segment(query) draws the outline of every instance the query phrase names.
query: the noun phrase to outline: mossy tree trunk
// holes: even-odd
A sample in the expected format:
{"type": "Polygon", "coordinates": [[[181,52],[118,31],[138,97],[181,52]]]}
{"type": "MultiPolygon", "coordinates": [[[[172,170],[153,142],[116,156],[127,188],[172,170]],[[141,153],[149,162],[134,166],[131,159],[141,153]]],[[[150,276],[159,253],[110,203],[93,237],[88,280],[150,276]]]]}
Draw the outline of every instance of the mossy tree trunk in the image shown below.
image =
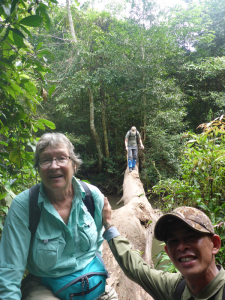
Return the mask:
{"type": "Polygon", "coordinates": [[[103,156],[100,139],[95,127],[94,118],[94,102],[93,93],[91,89],[92,88],[88,88],[89,99],[90,113],[90,127],[95,143],[98,153],[99,163],[98,167],[98,171],[100,172],[102,171],[103,163],[103,156]]]}

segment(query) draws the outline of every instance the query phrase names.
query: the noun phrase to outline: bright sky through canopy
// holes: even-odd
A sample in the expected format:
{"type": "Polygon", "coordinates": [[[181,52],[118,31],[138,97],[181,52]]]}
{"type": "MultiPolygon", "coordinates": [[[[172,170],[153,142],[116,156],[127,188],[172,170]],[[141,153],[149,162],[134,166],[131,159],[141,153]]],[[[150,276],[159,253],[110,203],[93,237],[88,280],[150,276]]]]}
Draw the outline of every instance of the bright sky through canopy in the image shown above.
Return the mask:
{"type": "MultiPolygon", "coordinates": [[[[183,5],[186,3],[182,0],[157,0],[155,1],[163,7],[168,6],[172,7],[178,4],[183,5]]],[[[58,3],[61,5],[66,5],[66,0],[58,0],[58,3]]],[[[101,1],[92,1],[94,0],[90,1],[91,2],[97,2],[97,5],[96,5],[99,10],[100,8],[100,4],[99,2],[101,1]]],[[[102,2],[102,6],[104,6],[110,1],[104,0],[102,1],[100,2],[102,2]]],[[[78,1],[81,5],[85,2],[88,2],[85,0],[78,0],[78,1]]],[[[70,2],[73,2],[73,0],[72,1],[70,0],[70,2]]],[[[95,7],[95,4],[94,5],[95,7]]]]}
{"type": "Polygon", "coordinates": [[[157,0],[156,2],[162,6],[164,7],[167,6],[172,6],[170,7],[177,5],[177,4],[181,5],[184,4],[184,1],[180,0],[157,0]]]}

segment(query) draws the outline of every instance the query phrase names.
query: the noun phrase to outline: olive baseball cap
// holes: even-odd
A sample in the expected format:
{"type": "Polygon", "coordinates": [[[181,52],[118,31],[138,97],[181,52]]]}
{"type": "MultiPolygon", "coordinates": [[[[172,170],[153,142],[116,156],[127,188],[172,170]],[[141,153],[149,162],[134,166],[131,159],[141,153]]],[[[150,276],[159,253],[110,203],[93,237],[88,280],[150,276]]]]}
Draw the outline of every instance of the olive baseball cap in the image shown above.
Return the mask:
{"type": "Polygon", "coordinates": [[[197,209],[192,207],[183,206],[178,208],[177,208],[171,212],[164,215],[160,217],[156,223],[154,231],[155,237],[160,241],[166,241],[167,237],[167,232],[169,224],[170,224],[176,220],[180,220],[184,222],[190,227],[195,230],[204,233],[209,233],[214,234],[214,228],[210,220],[206,214],[201,211],[197,209]]]}

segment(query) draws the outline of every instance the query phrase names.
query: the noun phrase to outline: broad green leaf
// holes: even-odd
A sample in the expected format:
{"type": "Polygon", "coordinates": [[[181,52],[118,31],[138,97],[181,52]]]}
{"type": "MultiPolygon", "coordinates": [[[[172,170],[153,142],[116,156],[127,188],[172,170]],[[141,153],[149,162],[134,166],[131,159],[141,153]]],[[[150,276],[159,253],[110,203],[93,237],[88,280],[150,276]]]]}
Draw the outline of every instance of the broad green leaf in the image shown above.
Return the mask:
{"type": "Polygon", "coordinates": [[[11,28],[8,29],[14,32],[12,33],[14,33],[22,37],[22,38],[26,38],[25,37],[21,31],[17,29],[11,27],[11,28]]]}
{"type": "Polygon", "coordinates": [[[7,5],[2,5],[3,8],[6,15],[9,16],[10,16],[11,9],[11,5],[7,3],[5,4],[7,5]]]}
{"type": "Polygon", "coordinates": [[[45,26],[47,30],[50,30],[51,25],[51,21],[48,14],[46,13],[45,17],[46,21],[45,22],[45,26]]]}
{"type": "Polygon", "coordinates": [[[27,120],[28,117],[27,114],[23,113],[17,113],[14,118],[15,118],[16,121],[25,120],[27,120]]]}
{"type": "Polygon", "coordinates": [[[7,28],[5,34],[1,40],[1,44],[8,36],[10,31],[9,32],[9,28],[7,28]]]}
{"type": "Polygon", "coordinates": [[[51,25],[50,19],[48,14],[47,11],[47,7],[42,3],[40,7],[41,16],[43,17],[43,23],[44,23],[47,30],[49,30],[51,25]]]}
{"type": "MultiPolygon", "coordinates": [[[[28,93],[25,94],[25,95],[27,99],[31,100],[35,103],[39,105],[41,105],[39,101],[34,97],[30,94],[28,93]]],[[[33,108],[33,104],[31,103],[28,104],[31,105],[33,108]]]]}
{"type": "Polygon", "coordinates": [[[18,24],[22,30],[26,33],[32,38],[33,38],[31,33],[30,32],[27,28],[20,24],[18,24]]]}
{"type": "Polygon", "coordinates": [[[7,28],[0,28],[0,37],[3,37],[5,35],[7,28]]]}
{"type": "Polygon", "coordinates": [[[21,166],[20,155],[20,151],[18,150],[14,150],[10,152],[9,157],[10,162],[14,163],[18,168],[19,168],[23,167],[21,166]]]}
{"type": "Polygon", "coordinates": [[[9,146],[8,145],[6,142],[0,141],[0,144],[5,146],[9,146]]]}
{"type": "Polygon", "coordinates": [[[23,38],[19,35],[14,32],[13,33],[13,39],[17,47],[22,47],[24,45],[23,40],[23,38]]]}
{"type": "Polygon", "coordinates": [[[15,93],[13,89],[11,87],[7,86],[7,92],[15,99],[16,98],[15,93]]]}
{"type": "Polygon", "coordinates": [[[16,81],[19,85],[20,84],[20,80],[19,73],[17,72],[15,72],[11,75],[13,75],[14,79],[16,79],[16,81]]]}
{"type": "Polygon", "coordinates": [[[32,126],[34,132],[37,132],[38,130],[38,126],[35,126],[37,125],[33,123],[32,126]]]}
{"type": "Polygon", "coordinates": [[[45,130],[45,127],[41,121],[40,123],[38,119],[38,122],[35,124],[37,125],[39,129],[45,130]]]}
{"type": "Polygon", "coordinates": [[[44,42],[41,42],[37,45],[36,50],[37,51],[42,47],[43,43],[44,42]]]}
{"type": "Polygon", "coordinates": [[[1,200],[7,196],[5,195],[9,194],[6,192],[2,194],[0,194],[0,200],[1,200]]]}
{"type": "Polygon", "coordinates": [[[39,118],[38,123],[42,123],[49,127],[49,128],[54,129],[55,129],[55,124],[52,122],[45,119],[40,119],[39,118]]]}
{"type": "Polygon", "coordinates": [[[14,0],[12,1],[11,10],[11,14],[14,12],[16,5],[17,4],[19,0],[14,0]]]}
{"type": "Polygon", "coordinates": [[[24,89],[31,95],[35,95],[39,92],[38,91],[34,83],[30,81],[31,82],[26,82],[24,86],[24,89]]]}
{"type": "Polygon", "coordinates": [[[41,10],[40,5],[39,5],[36,10],[36,15],[41,16],[41,10]]]}
{"type": "Polygon", "coordinates": [[[21,87],[14,83],[15,82],[10,81],[11,83],[12,88],[19,93],[24,94],[24,92],[21,88],[21,87]]]}
{"type": "Polygon", "coordinates": [[[55,91],[56,85],[54,85],[50,87],[49,90],[49,97],[51,97],[52,93],[55,91]]]}
{"type": "Polygon", "coordinates": [[[7,206],[10,207],[11,204],[13,200],[16,196],[11,190],[8,190],[6,189],[8,193],[8,195],[6,195],[5,200],[7,206]]]}
{"type": "Polygon", "coordinates": [[[21,74],[19,75],[21,79],[29,79],[31,78],[27,75],[25,74],[21,74]]]}
{"type": "Polygon", "coordinates": [[[21,20],[19,24],[20,24],[31,27],[39,27],[41,25],[43,18],[39,16],[35,15],[31,16],[29,16],[21,20]]]}
{"type": "Polygon", "coordinates": [[[38,67],[34,67],[34,70],[41,72],[45,72],[45,68],[38,62],[37,61],[33,63],[38,67]]]}

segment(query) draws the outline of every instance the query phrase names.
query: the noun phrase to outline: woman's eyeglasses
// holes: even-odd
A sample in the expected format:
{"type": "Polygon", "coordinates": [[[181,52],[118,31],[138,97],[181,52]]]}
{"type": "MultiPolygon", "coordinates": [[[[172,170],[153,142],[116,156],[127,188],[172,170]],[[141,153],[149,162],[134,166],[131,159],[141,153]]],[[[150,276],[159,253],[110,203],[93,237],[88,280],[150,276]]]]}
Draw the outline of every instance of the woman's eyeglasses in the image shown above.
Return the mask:
{"type": "Polygon", "coordinates": [[[55,160],[57,165],[60,166],[66,166],[71,158],[68,156],[61,156],[54,159],[51,159],[47,158],[41,159],[39,160],[39,164],[41,168],[48,168],[53,164],[51,163],[55,160]]]}

